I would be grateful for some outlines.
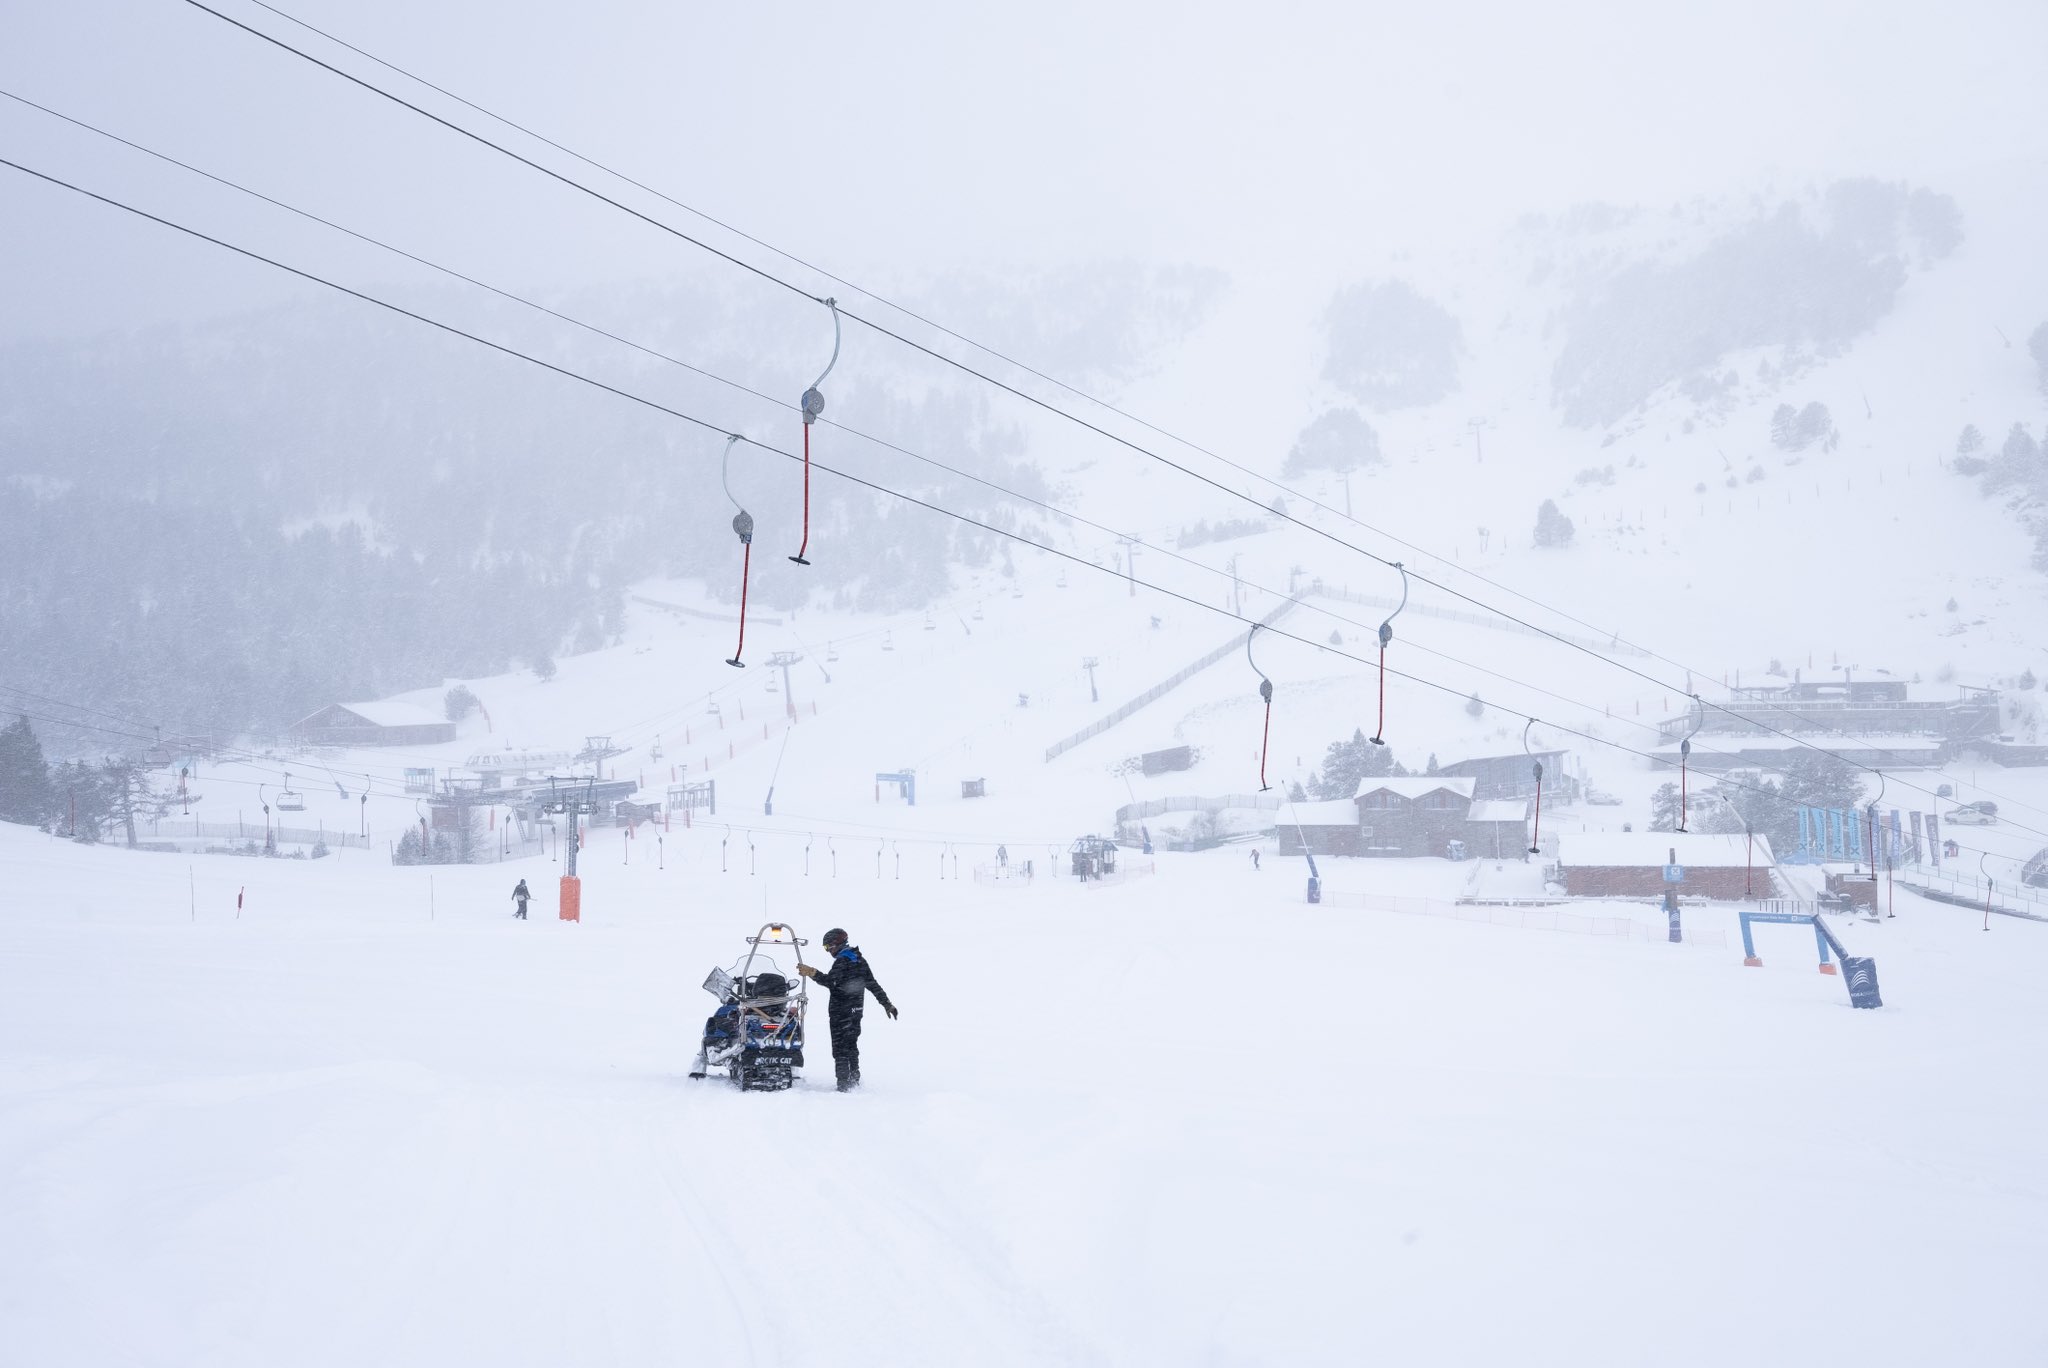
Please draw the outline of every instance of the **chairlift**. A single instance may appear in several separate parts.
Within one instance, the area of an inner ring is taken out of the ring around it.
[[[281,811],[305,811],[305,805],[303,796],[289,787],[291,777],[288,772],[285,776],[286,786],[281,790],[276,802],[276,807]]]
[[[766,691],[772,694],[780,692],[772,673],[767,677]]]
[[[1063,589],[1067,587],[1067,581],[1065,572],[1062,568],[1056,579],[1056,586]]]
[[[892,636],[891,632],[885,632],[885,638],[882,644],[881,649],[886,652],[890,652],[894,651]]]
[[[984,620],[984,614],[981,606],[978,603],[971,615],[973,620],[978,622]]]
[[[828,642],[828,647],[826,659],[826,663],[836,663],[839,659],[836,650],[836,644]]]
[[[1014,588],[1012,594],[1012,599],[1022,599],[1024,595],[1022,588]]]
[[[935,631],[936,627],[933,618],[928,614],[924,623],[924,631]]]

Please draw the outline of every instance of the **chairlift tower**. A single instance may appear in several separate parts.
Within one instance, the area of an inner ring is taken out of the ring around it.
[[[1082,666],[1088,673],[1091,691],[1091,703],[1099,702],[1099,692],[1096,685],[1095,672],[1100,660],[1093,656],[1087,656],[1082,659]]]
[[[790,667],[804,659],[800,653],[784,650],[779,650],[772,653],[766,662],[769,667],[780,667],[782,672],[783,692],[786,714],[790,718],[797,716],[791,681]]]
[[[576,763],[594,763],[595,779],[603,780],[603,763],[606,759],[624,754],[625,748],[611,745],[611,736],[586,736],[586,748],[574,757]]]
[[[582,816],[595,811],[593,791],[595,778],[584,778],[581,789],[555,787],[556,779],[550,776],[550,791],[539,799],[538,807],[543,811],[563,814],[567,819],[567,830],[564,845],[564,869],[560,884],[560,920],[580,922],[580,880],[576,873]],[[594,741],[607,741],[609,738],[589,738]]]

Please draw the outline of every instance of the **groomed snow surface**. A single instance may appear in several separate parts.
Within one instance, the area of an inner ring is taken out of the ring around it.
[[[720,873],[716,834],[672,832],[660,848],[600,830],[586,852],[583,924],[555,921],[554,864],[404,870],[357,850],[316,862],[207,859],[78,847],[0,825],[0,1345],[20,1365],[1676,1363],[2041,1364],[2048,1354],[2037,1288],[2048,1243],[2040,1048],[2048,927],[1898,897],[1896,921],[1840,924],[1852,951],[1876,954],[1887,1007],[1853,1012],[1801,927],[1762,928],[1763,970],[1741,967],[1731,911],[1688,911],[1688,926],[1726,935],[1722,950],[1304,904],[1299,862],[1271,859],[1255,873],[1241,850],[1167,857],[1123,886],[987,886],[908,864],[899,880],[841,852],[838,877]],[[696,985],[771,915],[812,936],[847,925],[904,1013],[867,1024],[865,1091],[834,1094],[821,1029],[799,1091],[755,1096],[683,1077],[709,999]],[[1333,861],[1332,892],[1431,892],[1453,865]],[[509,885],[524,874],[538,894],[533,921],[510,920]]]

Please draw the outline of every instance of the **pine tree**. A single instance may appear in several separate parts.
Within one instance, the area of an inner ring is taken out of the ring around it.
[[[1649,831],[1674,832],[1678,830],[1680,822],[1681,796],[1679,786],[1674,783],[1665,783],[1652,793]]]
[[[1539,547],[1562,547],[1568,545],[1573,539],[1575,528],[1572,520],[1561,512],[1553,500],[1546,499],[1539,508],[1535,531],[1535,544]]]
[[[1360,729],[1355,729],[1351,740],[1331,743],[1327,750],[1315,796],[1325,800],[1342,799],[1354,796],[1362,780],[1371,777],[1384,777],[1395,772],[1397,766],[1391,747],[1372,744]]]
[[[1773,411],[1770,426],[1772,444],[1787,451],[1795,449],[1797,412],[1790,404],[1781,404]]]
[[[0,732],[0,821],[36,825],[46,822],[53,810],[53,799],[48,766],[41,747],[26,717],[20,716]]]
[[[1466,714],[1474,719],[1482,716],[1485,710],[1485,706],[1475,691],[1468,699],[1464,707]]]
[[[447,691],[444,697],[444,711],[448,721],[459,723],[481,708],[480,700],[466,685],[458,684]]]

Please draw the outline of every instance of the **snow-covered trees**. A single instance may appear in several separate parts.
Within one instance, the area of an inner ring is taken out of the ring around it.
[[[1774,445],[1788,452],[1803,451],[1817,444],[1824,450],[1833,450],[1840,440],[1830,413],[1825,404],[1810,402],[1797,411],[1790,404],[1781,404],[1773,412],[1771,423],[1771,437]]]
[[[1326,470],[1342,474],[1383,461],[1376,432],[1355,408],[1341,407],[1325,411],[1302,430],[1283,467],[1283,476],[1296,477],[1318,470]]]
[[[40,825],[52,812],[53,800],[48,768],[40,743],[26,717],[18,717],[0,731],[0,821],[34,825]]]
[[[458,723],[479,710],[481,704],[476,695],[464,685],[458,684],[447,691],[444,697],[444,709],[447,720]]]
[[[1380,411],[1435,402],[1456,388],[1462,344],[1460,325],[1444,308],[1400,281],[1390,281],[1375,285],[1359,285],[1338,292],[1327,311],[1328,343],[1323,379],[1358,401]]]
[[[1558,508],[1554,500],[1546,499],[1539,508],[1534,535],[1535,545],[1539,547],[1561,547],[1571,544],[1575,531],[1573,521]]]
[[[2048,394],[2048,322],[2042,322],[2029,337],[2029,350],[2035,362],[2039,386],[2044,394]]]
[[[1407,774],[1407,770],[1396,761],[1391,746],[1373,744],[1358,728],[1351,739],[1330,743],[1320,773],[1313,778],[1311,787],[1316,798],[1326,800],[1349,798],[1355,794],[1362,778]]]
[[[1651,815],[1648,829],[1652,831],[1673,832],[1679,829],[1681,814],[1681,794],[1679,786],[1674,783],[1665,783],[1653,792],[1651,799]]]

